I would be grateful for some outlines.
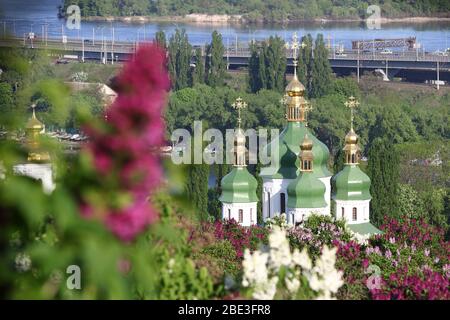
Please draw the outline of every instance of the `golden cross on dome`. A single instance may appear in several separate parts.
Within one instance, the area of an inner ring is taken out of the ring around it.
[[[353,130],[354,113],[354,109],[357,108],[360,104],[358,100],[353,96],[348,97],[350,98],[343,104],[347,107],[350,108],[351,112],[351,130]]]
[[[240,97],[238,97],[232,105],[232,107],[238,111],[238,125],[240,129],[241,121],[241,109],[243,109],[247,108],[247,103]]]
[[[299,43],[298,39],[297,32],[294,32],[293,37],[292,35],[292,40],[289,44],[289,42],[286,43],[286,47],[287,49],[291,49],[293,52],[294,65],[298,64],[297,63],[298,52],[299,48],[303,48],[306,47],[306,44],[302,42],[303,43]]]

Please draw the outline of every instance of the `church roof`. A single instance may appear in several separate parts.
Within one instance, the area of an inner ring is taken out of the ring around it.
[[[314,161],[314,171],[318,177],[324,177],[331,176],[331,174],[327,167],[329,156],[329,151],[326,145],[316,138],[305,125],[303,122],[288,122],[286,127],[280,134],[278,138],[279,150],[279,154],[269,166],[261,169],[260,177],[279,179],[295,179],[298,175],[299,162],[298,155],[300,151],[300,146],[306,133],[310,137],[314,144],[312,151],[313,151]],[[268,150],[266,154],[270,156],[271,150],[274,146],[274,141],[273,141],[267,145]]]
[[[373,234],[382,234],[383,232],[374,226],[369,222],[365,222],[367,223],[351,224],[347,224],[348,228],[354,232],[360,234],[360,235]]]
[[[342,170],[332,178],[332,182],[334,189],[333,199],[338,200],[367,200],[371,199],[370,190],[370,178],[360,169],[358,165],[345,165],[344,169]]]
[[[319,179],[315,172],[302,172],[295,180],[290,183],[287,190],[288,194],[288,208],[323,208],[327,206],[325,199],[325,193],[326,189],[324,184]]]
[[[221,202],[230,203],[242,203],[257,202],[258,198],[256,194],[257,185],[257,181],[254,176],[249,173],[246,167],[236,167],[222,179],[221,183],[222,193],[219,199]]]

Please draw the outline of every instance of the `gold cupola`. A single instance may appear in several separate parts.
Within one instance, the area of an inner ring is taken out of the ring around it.
[[[246,137],[241,127],[241,109],[245,109],[247,107],[247,103],[242,100],[239,96],[232,105],[238,112],[238,128],[235,134],[234,141],[234,166],[239,167],[246,167]]]
[[[300,147],[301,150],[299,155],[300,161],[300,171],[305,172],[312,172],[313,170],[313,154],[312,150],[313,146],[313,142],[309,137],[307,133],[306,133]]]
[[[287,121],[294,122],[307,122],[307,113],[310,109],[310,107],[304,96],[305,96],[305,88],[303,84],[299,81],[297,74],[297,66],[298,62],[297,60],[298,50],[300,46],[304,47],[303,43],[300,45],[298,41],[297,35],[295,32],[291,43],[287,43],[286,46],[287,49],[291,49],[293,54],[293,58],[294,76],[286,87],[284,97],[281,102],[286,105],[286,115]]]
[[[346,107],[350,108],[351,112],[351,126],[350,130],[345,137],[345,145],[343,149],[345,153],[345,164],[350,165],[354,165],[359,163],[360,156],[361,150],[358,143],[359,141],[359,137],[355,132],[353,127],[354,113],[354,109],[359,106],[359,102],[357,101],[355,97],[351,96],[348,101],[344,103]]]
[[[28,121],[26,125],[26,142],[28,150],[28,155],[27,160],[30,162],[46,162],[50,160],[50,157],[48,152],[41,150],[40,137],[41,132],[45,130],[44,124],[38,120],[35,113],[35,109],[36,105],[34,104],[30,107],[32,107],[32,117]]]

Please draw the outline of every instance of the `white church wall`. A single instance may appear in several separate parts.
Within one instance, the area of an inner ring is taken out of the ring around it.
[[[336,219],[342,219],[346,220],[347,224],[354,224],[370,222],[370,200],[335,200],[336,210]],[[354,219],[353,212],[356,207],[356,219]]]
[[[253,202],[249,203],[222,203],[222,220],[229,220],[233,219],[243,226],[249,226],[257,224],[257,202]],[[242,221],[240,221],[239,216],[239,210],[242,210]]]
[[[293,181],[293,179],[269,179],[263,178],[263,193],[261,198],[263,211],[263,220],[274,217],[280,215],[281,211],[281,194],[284,193],[285,209],[284,211],[287,211],[287,201],[288,199],[287,190],[289,183]]]

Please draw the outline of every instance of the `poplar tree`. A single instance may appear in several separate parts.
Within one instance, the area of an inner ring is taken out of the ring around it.
[[[198,83],[204,83],[205,81],[205,71],[204,58],[202,55],[201,49],[197,48],[195,52],[195,63],[196,65],[192,73],[192,85],[194,85]]]
[[[208,216],[208,185],[209,173],[210,169],[209,165],[203,163],[201,164],[192,164],[188,165],[187,169],[186,188],[186,194],[188,199],[194,206],[197,211],[199,217],[201,221],[207,220]]]
[[[260,90],[262,86],[261,84],[261,80],[259,76],[259,55],[258,50],[255,44],[252,43],[250,46],[251,54],[248,65],[249,65],[248,69],[249,75],[249,87],[251,91],[251,92],[255,93]]]
[[[269,39],[268,46],[265,47],[265,63],[267,67],[266,69],[267,89],[275,90],[281,92],[284,90],[285,84],[285,76],[287,60],[286,59],[286,54],[285,49],[284,42],[279,36],[273,37],[271,36]]]
[[[225,50],[222,40],[222,35],[215,30],[212,34],[212,39],[211,44],[207,47],[206,68],[206,82],[209,86],[213,87],[222,86],[226,75],[226,63],[223,58]]]
[[[371,185],[370,190],[372,198],[371,203],[371,220],[378,226],[382,224],[385,215],[395,217],[398,215],[399,182],[399,157],[394,145],[385,139],[378,138],[373,141],[371,148],[369,149],[368,174],[371,179]]]
[[[178,90],[189,86],[190,70],[190,61],[192,54],[192,48],[189,43],[188,38],[186,34],[185,29],[176,29],[175,33],[170,39],[168,48],[169,54],[169,70],[171,77],[172,81],[172,85],[175,90]]]
[[[155,37],[155,42],[162,48],[166,50],[167,50],[167,44],[165,32],[161,30],[161,31],[156,32]]]
[[[332,79],[332,70],[328,58],[328,51],[325,45],[324,39],[322,34],[318,34],[315,42],[314,55],[312,67],[311,76],[310,97],[317,98],[321,97],[329,93],[331,89]]]

